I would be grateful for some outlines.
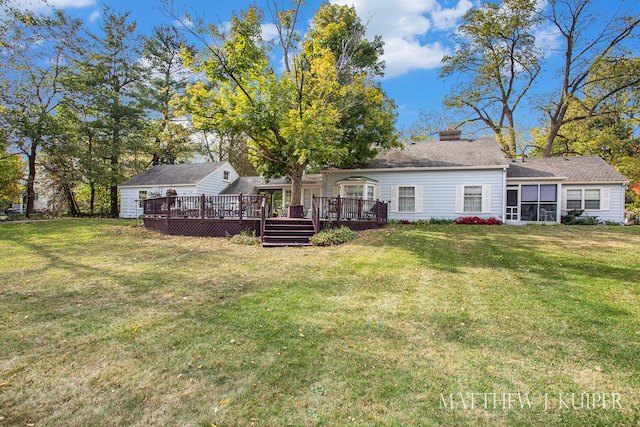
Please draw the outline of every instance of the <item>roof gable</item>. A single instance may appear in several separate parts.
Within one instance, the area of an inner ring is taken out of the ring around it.
[[[566,183],[602,183],[606,182],[621,183],[628,181],[623,175],[618,172],[604,160],[598,156],[577,156],[573,157],[528,158],[523,161],[514,159],[509,162],[509,167],[507,171],[507,178],[514,179],[556,178],[561,179]]]
[[[195,185],[217,170],[228,162],[225,161],[221,162],[215,162],[188,164],[162,165],[157,165],[120,184],[121,187],[142,186],[164,186]]]

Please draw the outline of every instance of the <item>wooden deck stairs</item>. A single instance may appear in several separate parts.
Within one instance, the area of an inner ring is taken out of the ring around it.
[[[262,245],[266,247],[291,246],[310,246],[309,238],[315,234],[312,219],[276,218],[270,218],[266,220]]]

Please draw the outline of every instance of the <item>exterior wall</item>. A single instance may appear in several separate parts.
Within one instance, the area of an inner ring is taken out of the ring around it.
[[[391,203],[388,218],[393,219],[414,221],[422,219],[439,218],[453,219],[463,216],[477,216],[485,218],[494,217],[502,220],[504,208],[504,187],[505,173],[503,169],[494,169],[438,170],[412,170],[368,171],[364,170],[332,172],[326,173],[323,185],[323,195],[332,196],[337,182],[354,175],[361,176],[377,181],[379,200]],[[484,186],[490,193],[490,199],[486,203],[487,208],[485,213],[472,213],[456,212],[456,195],[458,186],[462,185],[475,186]],[[422,189],[422,194],[416,194],[416,201],[422,200],[415,213],[395,212],[398,208],[393,206],[394,200],[393,189],[399,186],[415,186]]]
[[[563,214],[567,212],[566,203],[566,190],[571,189],[580,189],[584,191],[586,189],[600,189],[601,197],[600,210],[584,210],[583,216],[586,215],[596,217],[600,220],[605,221],[611,221],[624,223],[625,215],[625,186],[621,184],[563,184],[561,193],[562,195],[561,209]]]
[[[194,184],[189,186],[152,186],[130,187],[120,187],[120,218],[135,218],[138,216],[143,214],[143,210],[136,201],[139,197],[139,191],[146,191],[149,195],[153,193],[161,196],[165,196],[168,189],[171,188],[176,190],[178,196],[195,195],[197,194],[197,188]]]
[[[197,184],[194,194],[188,194],[191,195],[217,195],[219,194],[239,177],[238,173],[235,170],[227,161],[225,164],[217,169],[212,173]],[[229,172],[229,177],[226,181],[224,178],[224,171]]]

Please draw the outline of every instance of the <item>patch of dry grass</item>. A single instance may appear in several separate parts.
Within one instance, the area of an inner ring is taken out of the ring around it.
[[[82,220],[3,225],[0,231],[0,338],[0,425],[268,425],[637,425],[640,400],[640,285],[638,281],[640,229],[615,227],[519,227],[401,226],[361,233],[355,241],[338,247],[266,248],[232,244],[228,240],[164,236],[135,226],[133,222]],[[610,409],[561,407],[559,393],[619,393],[621,405]],[[465,409],[459,396],[468,397],[469,393],[498,398],[498,407],[482,403]],[[503,392],[513,397],[528,394],[531,406],[504,408]]]

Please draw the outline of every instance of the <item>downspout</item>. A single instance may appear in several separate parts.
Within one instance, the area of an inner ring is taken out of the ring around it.
[[[502,216],[501,220],[503,224],[505,223],[506,219],[506,214],[507,192],[507,183],[506,179],[507,175],[507,167],[509,166],[504,166],[503,169],[502,190],[503,188],[502,207]]]

